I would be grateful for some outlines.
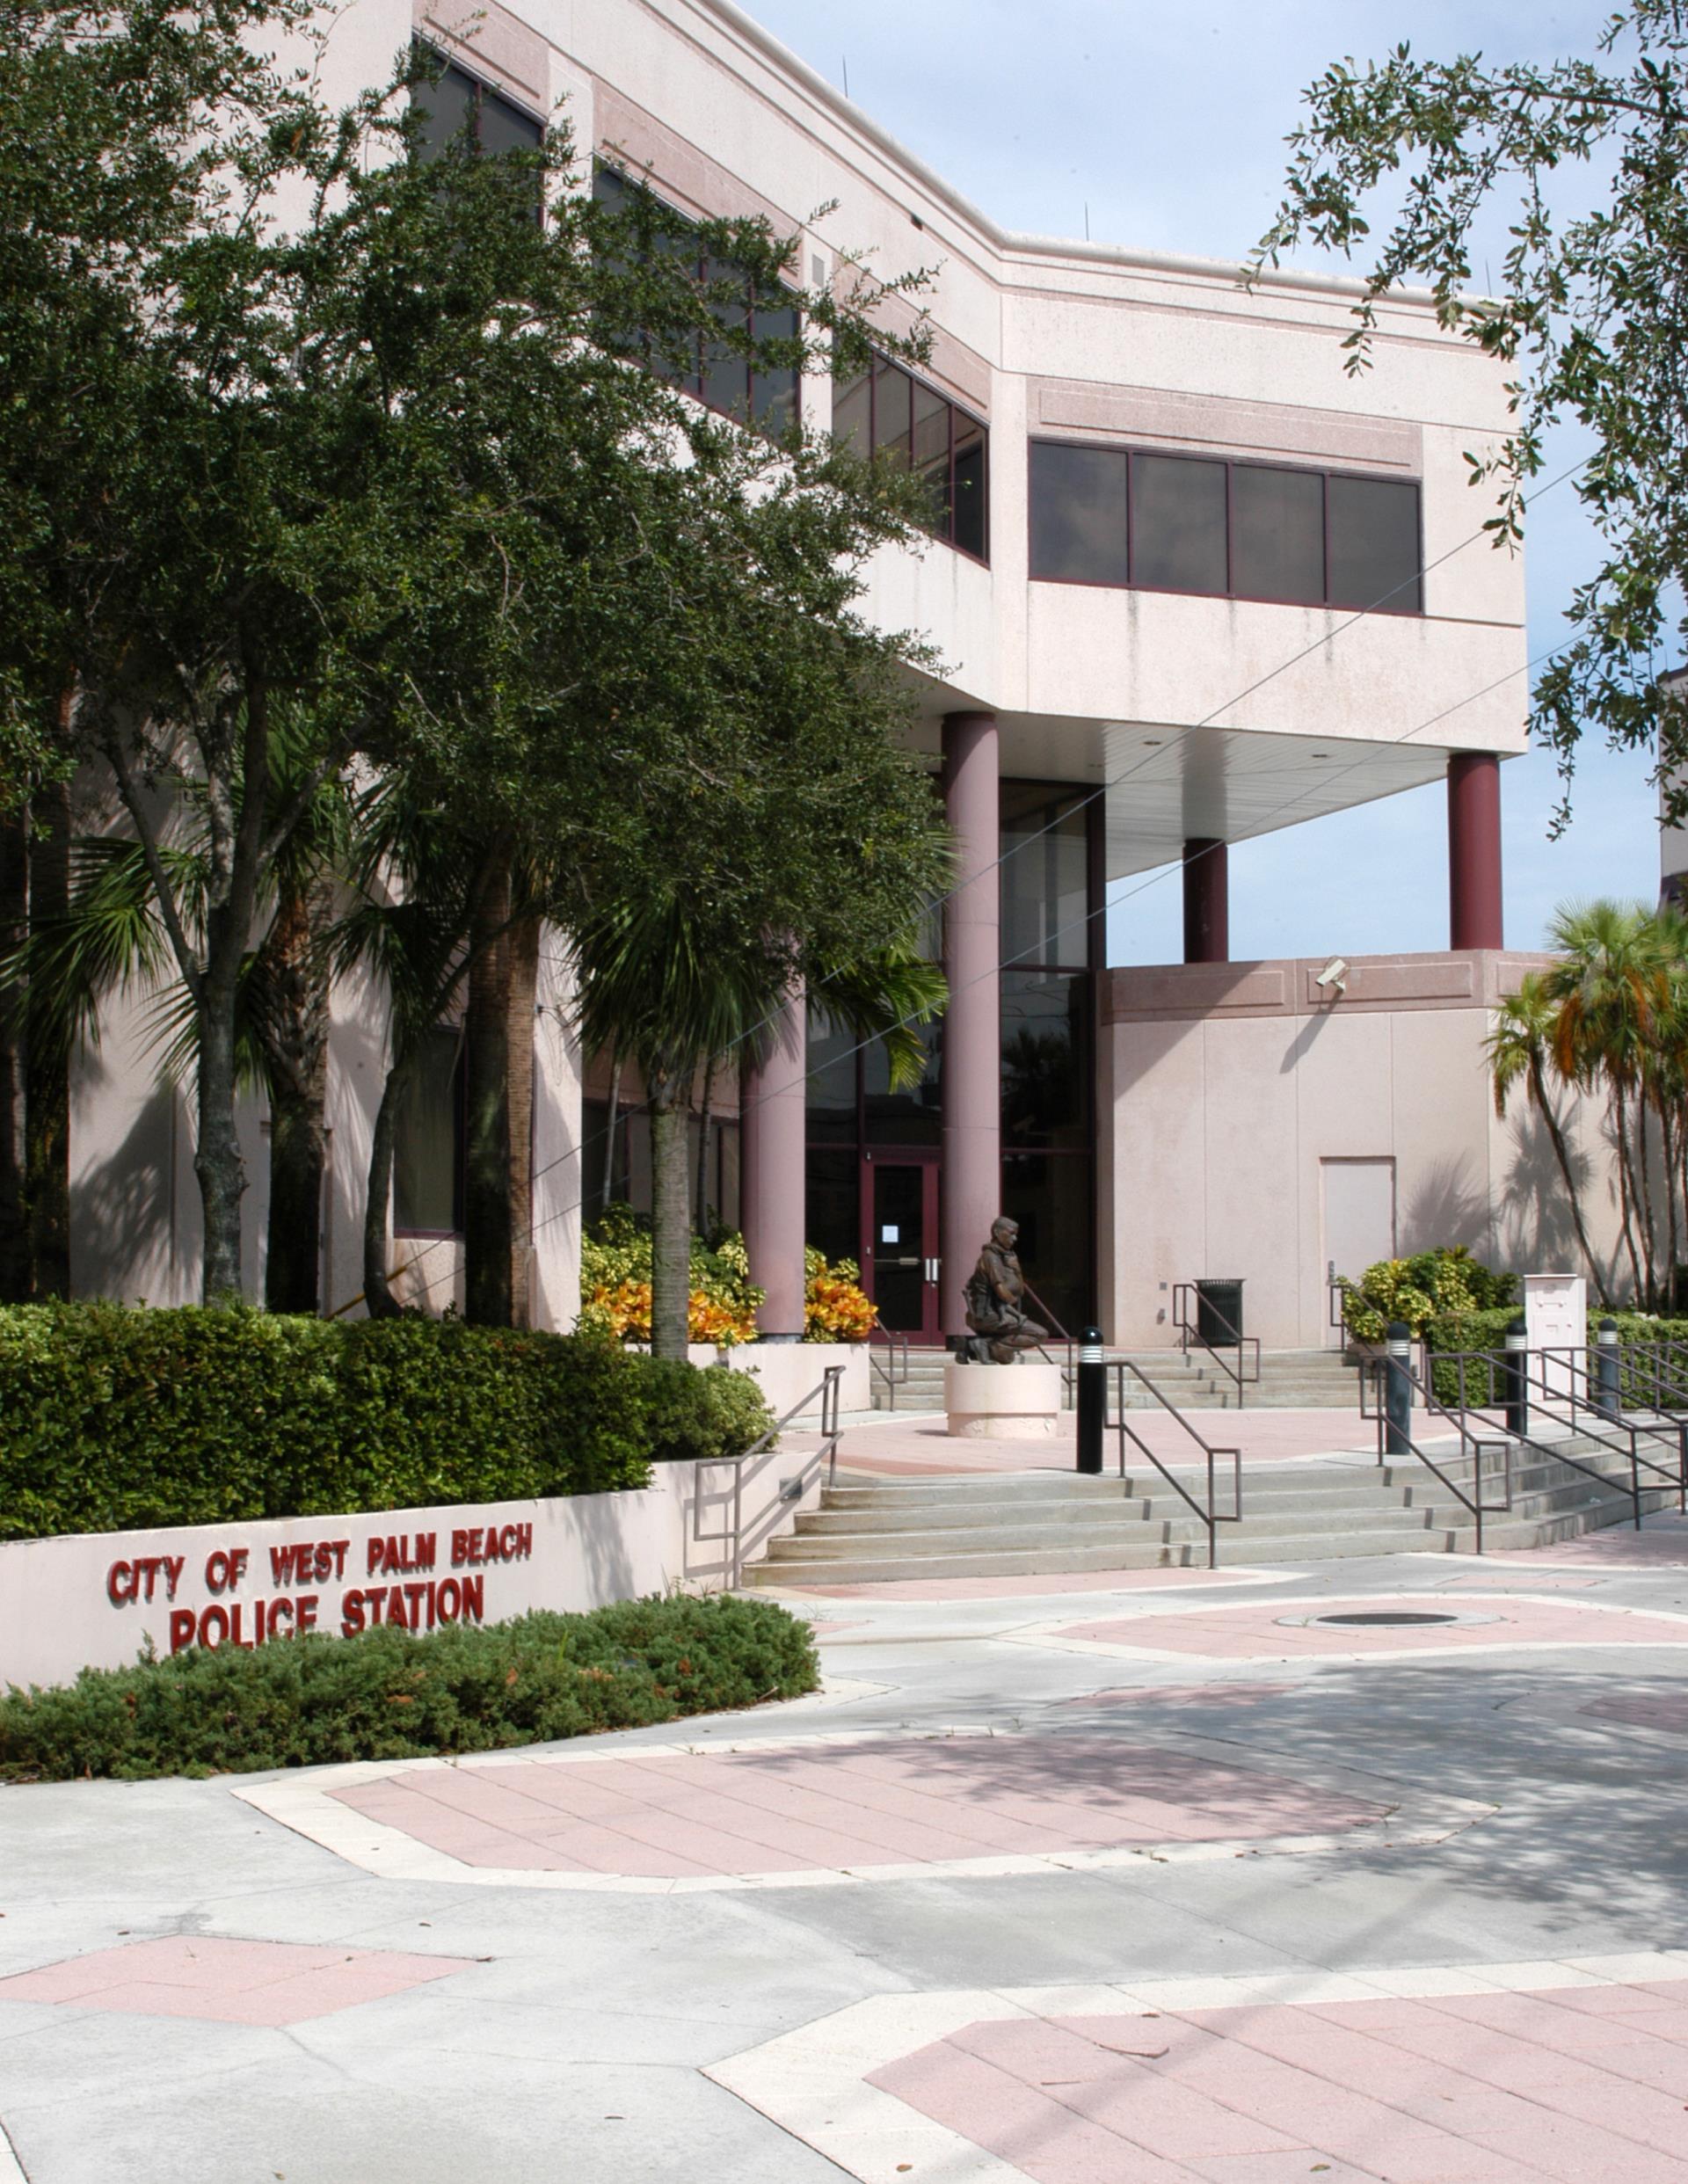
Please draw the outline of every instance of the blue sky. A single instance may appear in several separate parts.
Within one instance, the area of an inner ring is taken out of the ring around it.
[[[757,18],[835,84],[848,73],[851,98],[997,220],[1020,229],[1093,237],[1146,247],[1241,258],[1270,221],[1302,88],[1337,57],[1376,58],[1403,40],[1428,56],[1478,49],[1496,60],[1589,53],[1605,9],[1430,0],[1275,0],[1268,6],[1191,0],[1174,10],[1104,0],[1052,0],[1033,11],[1015,0],[750,0]],[[1231,856],[1231,937],[1235,956],[1369,952],[1446,946],[1444,792],[1432,787],[1235,847]],[[1537,946],[1553,905],[1571,896],[1657,892],[1656,800],[1644,755],[1588,748],[1580,765],[1571,830],[1555,843],[1546,838],[1558,790],[1552,759],[1535,753],[1504,768],[1506,925],[1512,945]],[[1594,547],[1570,485],[1546,497],[1530,523],[1527,554],[1532,657],[1555,644],[1572,586],[1595,565]],[[1182,946],[1179,891],[1172,872],[1117,906],[1110,918],[1110,958],[1123,963],[1175,960]],[[1567,441],[1556,468],[1582,451]]]

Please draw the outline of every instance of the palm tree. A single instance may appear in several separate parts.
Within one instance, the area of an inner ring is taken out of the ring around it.
[[[746,944],[715,931],[677,888],[601,906],[584,919],[574,935],[578,979],[577,1016],[585,1050],[609,1047],[637,1062],[644,1076],[651,1123],[652,1178],[652,1351],[659,1357],[686,1356],[691,1232],[687,1131],[688,1096],[698,1070],[732,1050],[742,1062],[757,1059],[798,965],[793,947]],[[913,1026],[935,1017],[949,997],[942,971],[920,957],[912,937],[850,957],[823,956],[810,965],[811,992],[830,1015],[860,1038],[881,1037],[886,1045],[892,1090],[912,1089],[923,1077],[928,1054]]]
[[[730,945],[678,886],[671,886],[601,904],[583,916],[573,935],[578,979],[577,1021],[586,1051],[609,1048],[637,1064],[644,1075],[650,1122],[652,1179],[652,1354],[683,1360],[688,1344],[691,1220],[688,1123],[690,1089],[701,1066],[739,1042],[747,1028],[770,1016],[793,978],[790,953],[773,943]]]
[[[1562,1125],[1549,1089],[1547,1077],[1553,1057],[1558,1013],[1541,972],[1525,973],[1517,992],[1503,998],[1496,1012],[1494,1027],[1485,1043],[1493,1080],[1496,1116],[1504,1118],[1510,1093],[1522,1082],[1530,1104],[1543,1118],[1564,1185],[1579,1248],[1592,1275],[1602,1307],[1611,1308],[1607,1280],[1591,1249]]]
[[[1656,1255],[1650,1179],[1646,1154],[1646,1074],[1651,1047],[1669,998],[1669,982],[1651,914],[1640,906],[1598,900],[1561,906],[1551,921],[1550,940],[1563,959],[1546,974],[1546,992],[1557,1007],[1553,1037],[1553,1062],[1562,1078],[1589,1088],[1604,1080],[1608,1090],[1618,1158],[1621,1230],[1637,1293],[1651,1309],[1657,1304]]]

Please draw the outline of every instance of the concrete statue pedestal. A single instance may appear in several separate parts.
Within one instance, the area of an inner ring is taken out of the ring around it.
[[[944,1373],[944,1394],[950,1436],[1027,1440],[1051,1438],[1059,1431],[1062,1398],[1061,1369],[1053,1364],[1022,1362],[1008,1365],[971,1363],[947,1365]]]

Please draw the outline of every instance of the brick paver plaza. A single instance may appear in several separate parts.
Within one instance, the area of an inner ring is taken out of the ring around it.
[[[1688,1535],[1678,1518],[1524,1555],[869,1586],[813,1605],[828,1686],[797,1705],[537,1751],[187,1782],[75,1783],[0,1791],[0,2184],[1688,2184],[1688,1838],[1680,1808],[1688,1733]]]

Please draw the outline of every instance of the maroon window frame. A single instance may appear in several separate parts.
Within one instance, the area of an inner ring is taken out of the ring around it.
[[[864,377],[868,384],[868,446],[877,451],[879,395],[882,376],[893,374],[909,382],[911,415],[915,389],[942,404],[947,412],[947,445],[943,508],[935,521],[920,528],[964,557],[987,568],[990,564],[990,429],[986,421],[962,407],[937,388],[875,351],[867,371],[842,382],[834,375],[834,393],[840,384],[855,385]],[[979,548],[976,550],[956,536],[960,498],[957,470],[958,420],[978,431],[981,463],[979,483]],[[911,430],[910,468],[913,468]]]
[[[1185,455],[1173,449],[1129,447],[1041,434],[1032,436],[1028,446],[1081,447],[1088,451],[1117,455],[1126,465],[1127,557],[1128,579],[1124,586],[1103,579],[1039,574],[1030,564],[1034,520],[1030,459],[1027,505],[1029,580],[1081,588],[1126,589],[1161,592],[1178,596],[1226,598],[1262,604],[1327,608],[1343,612],[1375,612],[1414,618],[1423,618],[1423,515],[1422,480],[1379,477],[1377,473],[1336,468],[1277,462],[1251,462],[1208,454]],[[1329,492],[1321,490],[1321,554],[1324,573],[1323,595],[1318,598],[1271,598],[1235,589],[1233,577],[1235,553],[1233,473],[1240,470],[1282,471],[1320,478],[1322,489],[1333,477],[1393,486],[1410,485],[1417,499],[1416,600],[1410,605],[1379,604],[1360,608],[1332,601]],[[1136,579],[1135,498],[1130,473],[1132,462],[1139,457],[1217,464],[1226,471],[1226,586],[1224,591],[1190,591],[1166,586],[1140,584]]]
[[[709,382],[709,360],[705,354],[706,336],[698,335],[696,368],[681,372],[653,363],[646,352],[645,361],[650,369],[660,368],[663,375],[714,414],[725,416],[751,430],[763,430],[758,380],[767,386],[774,375],[758,370],[752,358],[734,359],[745,366],[746,394],[743,409],[712,400],[706,390]],[[610,178],[616,187],[629,193],[640,192],[662,205],[666,214],[688,229],[695,225],[689,216],[641,181],[609,162],[600,160],[594,165],[594,191],[601,178]],[[700,285],[722,278],[722,268],[699,244],[693,269]],[[745,327],[753,342],[756,332],[756,292],[746,278]],[[799,422],[802,412],[803,373],[793,368],[789,421]],[[782,291],[786,300],[761,299],[768,309],[795,313],[795,298]]]

